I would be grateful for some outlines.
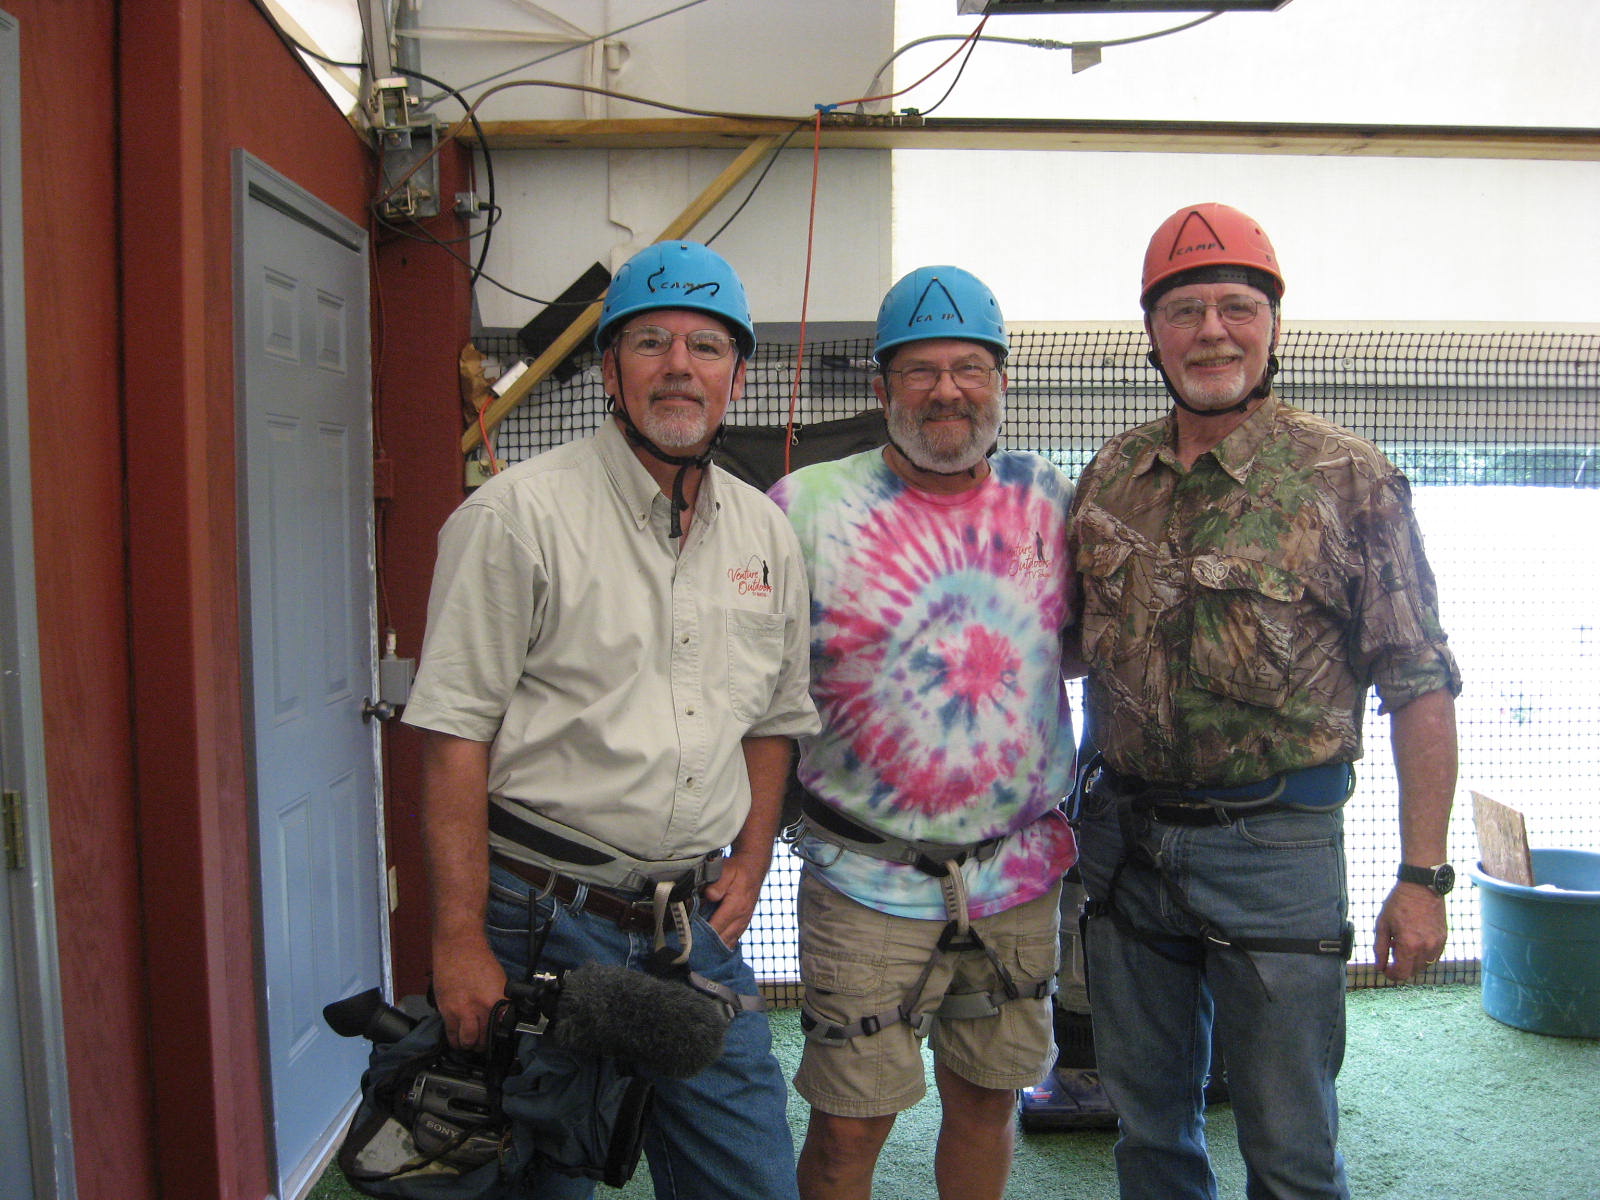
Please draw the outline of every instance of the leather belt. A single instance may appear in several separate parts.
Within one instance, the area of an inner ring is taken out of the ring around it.
[[[495,863],[521,878],[541,894],[552,896],[573,909],[611,921],[625,932],[652,934],[655,930],[654,908],[650,898],[635,899],[526,863],[497,854],[492,857]]]

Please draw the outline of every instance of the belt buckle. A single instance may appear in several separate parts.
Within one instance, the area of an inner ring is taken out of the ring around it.
[[[648,933],[654,931],[654,915],[653,906],[650,901],[628,901],[618,926],[630,932],[639,932]]]
[[[1223,808],[1201,801],[1170,800],[1151,805],[1151,814],[1156,820],[1164,823],[1194,826],[1206,824],[1224,825],[1231,823],[1231,818]]]

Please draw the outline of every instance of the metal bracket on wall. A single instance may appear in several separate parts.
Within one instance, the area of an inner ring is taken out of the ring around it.
[[[417,220],[437,216],[440,211],[440,178],[437,152],[438,123],[432,120],[414,121],[411,112],[412,98],[403,77],[375,81],[368,100],[369,112],[380,161],[380,182],[375,207],[380,217],[389,220]]]

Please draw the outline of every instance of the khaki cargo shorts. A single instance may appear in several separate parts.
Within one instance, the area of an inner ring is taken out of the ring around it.
[[[798,899],[800,963],[806,1009],[828,1023],[845,1026],[903,1003],[930,957],[947,922],[885,915],[842,895],[807,872],[802,876]],[[807,1039],[794,1081],[797,1092],[817,1110],[849,1118],[895,1114],[917,1103],[927,1091],[920,1039],[905,1021],[898,1021],[834,1047]],[[1038,1084],[1054,1064],[1051,999],[1008,1000],[993,1016],[935,1020],[929,1039],[936,1062],[979,1087],[1009,1091]],[[1055,975],[1058,959],[1059,886],[1024,904],[971,923],[1020,986]],[[989,959],[980,949],[939,954],[914,1010],[919,1013],[936,1010],[947,993],[994,992],[1001,986]]]

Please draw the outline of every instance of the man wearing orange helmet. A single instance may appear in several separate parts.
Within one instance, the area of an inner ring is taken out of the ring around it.
[[[1283,276],[1270,241],[1251,217],[1221,204],[1200,204],[1174,212],[1149,242],[1141,296],[1151,356],[1175,404],[1168,416],[1113,437],[1081,476],[1068,526],[1082,591],[1081,646],[1089,669],[1086,722],[1103,761],[1079,812],[1080,869],[1089,895],[1086,949],[1100,1077],[1121,1121],[1116,1156],[1124,1200],[1198,1200],[1218,1194],[1205,1149],[1202,1093],[1213,1033],[1225,1059],[1251,1198],[1346,1197],[1334,1079],[1343,1059],[1345,963],[1350,954],[1341,809],[1352,788],[1367,687],[1376,687],[1390,720],[1400,791],[1401,865],[1375,928],[1374,957],[1392,979],[1404,980],[1438,957],[1445,945],[1446,831],[1456,773],[1453,701],[1461,680],[1437,616],[1436,593],[1402,474],[1368,441],[1281,401],[1273,392]]]

